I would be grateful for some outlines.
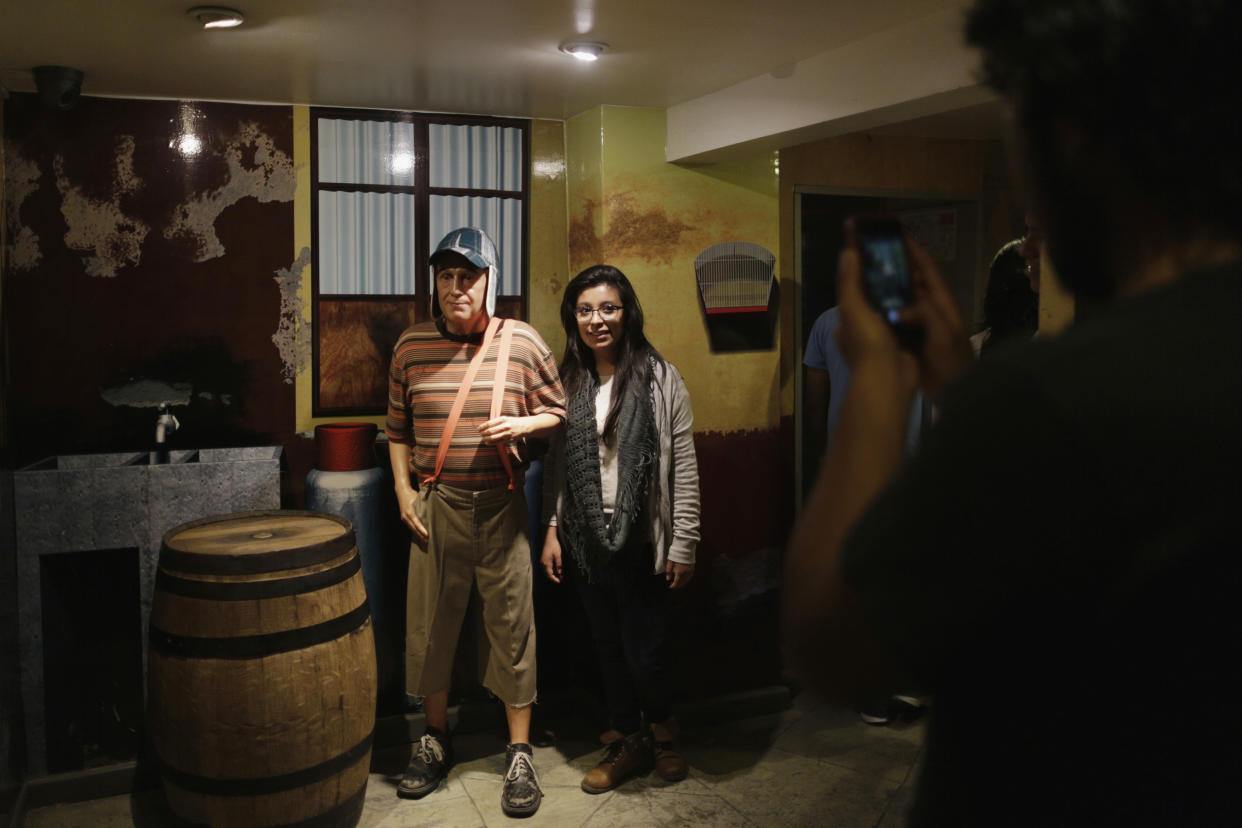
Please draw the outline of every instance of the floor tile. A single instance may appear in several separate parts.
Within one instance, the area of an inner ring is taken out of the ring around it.
[[[491,828],[522,826],[532,828],[547,826],[551,828],[569,828],[583,825],[595,813],[612,798],[616,796],[616,792],[594,795],[587,794],[576,786],[572,788],[543,786],[544,796],[539,809],[534,815],[517,822],[503,814],[500,803],[502,784],[501,777],[497,776],[490,778],[471,776],[463,780],[470,797],[483,817],[485,825]]]
[[[868,774],[878,774],[899,783],[904,779],[920,751],[924,735],[922,721],[912,725],[874,726],[864,724],[853,710],[834,706],[823,706],[800,717],[775,739],[774,746],[784,751],[822,760]]]
[[[379,821],[369,825],[364,828],[484,828],[484,819],[470,797],[463,793],[462,797],[442,798],[435,793],[418,800],[402,800]]]
[[[761,826],[833,826],[837,828],[872,828],[884,812],[899,783],[885,778],[860,773],[822,761],[772,748],[758,760],[731,772],[716,775],[703,770],[691,771],[713,792],[725,799],[750,820]]]
[[[24,825],[28,828],[81,828],[88,825],[94,828],[129,828],[135,824],[131,812],[131,796],[123,795],[77,803],[52,805],[30,810],[26,814]]]
[[[900,828],[912,799],[918,759],[924,737],[923,726],[874,728],[861,723],[854,712],[802,692],[789,710],[693,728],[683,733],[682,749],[690,765],[690,778],[668,784],[651,773],[631,779],[615,791],[593,796],[580,790],[581,776],[604,756],[593,727],[556,721],[560,734],[554,746],[534,748],[535,764],[545,795],[539,812],[524,825],[575,828],[579,826],[832,826],[836,828]],[[397,799],[395,790],[409,757],[409,746],[390,747],[375,751],[360,828],[478,828],[515,827],[515,821],[503,815],[499,801],[505,764],[503,732],[463,733],[454,740],[455,764],[442,786],[422,800]],[[26,825],[36,828],[167,828],[167,809],[158,790],[141,794],[36,809],[28,813]]]
[[[607,801],[583,824],[585,828],[603,828],[607,826],[679,826],[711,826],[715,828],[730,828],[734,826],[750,826],[755,825],[723,798],[709,793],[693,795],[646,789],[630,793],[618,792]]]

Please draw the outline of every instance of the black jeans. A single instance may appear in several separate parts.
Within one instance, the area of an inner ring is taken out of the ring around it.
[[[579,593],[588,617],[601,671],[611,726],[624,734],[638,732],[644,714],[648,722],[666,722],[671,716],[667,645],[670,610],[670,592],[665,575],[651,573],[654,551],[650,544],[644,544],[645,553],[632,557],[623,570],[617,569],[604,583],[588,583],[580,571],[574,573]]]

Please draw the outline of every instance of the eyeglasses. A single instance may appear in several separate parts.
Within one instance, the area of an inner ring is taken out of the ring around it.
[[[597,308],[593,308],[583,305],[576,308],[575,312],[578,320],[584,322],[590,320],[594,314],[598,313],[601,319],[605,321],[611,321],[617,318],[623,309],[622,307],[611,304],[606,304]]]

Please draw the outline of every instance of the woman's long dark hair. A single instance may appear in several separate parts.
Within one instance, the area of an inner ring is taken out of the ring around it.
[[[995,256],[991,265],[983,306],[984,328],[991,331],[981,350],[981,357],[989,354],[998,346],[1009,339],[1030,339],[1036,332],[1038,324],[1038,295],[1031,289],[1029,280],[1025,273],[1025,262],[1019,252],[1020,240],[1013,240],[1002,247]]]
[[[615,431],[619,402],[626,393],[645,395],[650,384],[652,359],[663,360],[645,336],[643,311],[629,279],[617,268],[606,265],[594,265],[578,273],[566,287],[560,310],[562,324],[566,334],[566,346],[560,369],[560,376],[567,394],[572,397],[580,389],[588,374],[599,380],[593,352],[581,339],[576,312],[580,295],[586,289],[602,284],[614,286],[620,295],[622,307],[622,334],[619,340],[611,399],[604,427],[604,437],[610,437]]]

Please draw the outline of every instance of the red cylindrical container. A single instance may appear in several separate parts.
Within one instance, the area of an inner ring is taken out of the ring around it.
[[[315,427],[315,434],[317,457],[315,467],[322,471],[360,471],[376,466],[374,448],[378,429],[374,423],[347,422],[320,425]]]

